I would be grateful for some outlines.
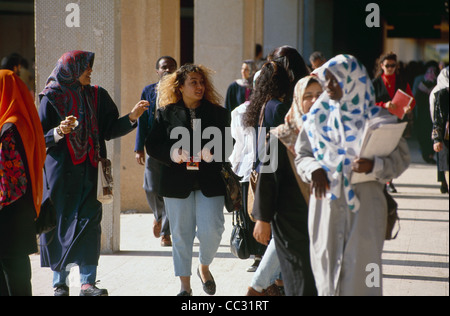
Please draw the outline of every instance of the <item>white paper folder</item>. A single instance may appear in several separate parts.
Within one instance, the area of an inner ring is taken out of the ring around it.
[[[368,126],[366,129],[362,147],[359,157],[373,160],[376,157],[385,157],[390,155],[397,147],[407,125],[407,121],[402,123],[386,124]],[[373,175],[353,172],[351,179],[352,184],[371,181],[376,181],[376,179]]]

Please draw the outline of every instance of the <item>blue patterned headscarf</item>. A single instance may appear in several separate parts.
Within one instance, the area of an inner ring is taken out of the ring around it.
[[[316,159],[327,173],[330,184],[330,190],[326,196],[332,200],[337,200],[343,191],[350,210],[356,213],[359,209],[360,204],[350,181],[353,160],[359,155],[362,143],[363,133],[367,121],[378,115],[381,109],[375,105],[374,89],[366,69],[355,57],[348,55],[338,55],[330,60],[320,68],[315,71],[321,81],[325,84],[325,71],[332,73],[337,80],[343,92],[343,97],[338,101],[332,100],[327,93],[323,93],[313,106],[308,114],[303,117],[304,125]]]
[[[91,86],[82,86],[78,79],[88,67],[92,68],[95,56],[94,53],[82,51],[71,51],[64,54],[58,61],[52,73],[48,79],[44,90],[40,93],[40,97],[47,96],[49,100],[62,120],[71,115],[76,116],[79,123],[77,128],[71,133],[66,138],[73,165],[82,164],[88,158],[94,167],[98,167],[99,145],[96,96],[97,87]]]

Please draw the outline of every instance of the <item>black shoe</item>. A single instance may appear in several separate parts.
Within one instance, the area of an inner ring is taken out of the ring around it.
[[[392,182],[388,182],[390,183],[387,183],[387,191],[390,193],[397,193],[397,191],[393,183]]]
[[[59,286],[55,289],[54,294],[54,296],[60,297],[64,297],[69,296],[69,287],[65,285],[61,286]]]
[[[95,286],[95,285],[96,284],[92,285],[86,289],[84,291],[83,288],[80,292],[80,296],[108,296],[108,291],[105,289],[100,289]]]
[[[201,280],[204,292],[209,295],[215,295],[216,291],[216,285],[213,277],[211,273],[210,273],[212,280],[210,280],[204,283],[200,274],[199,269],[197,269],[197,274],[200,279]]]
[[[191,288],[190,292],[184,291],[180,292],[177,296],[193,296],[193,292]]]
[[[261,261],[261,259],[255,259],[254,263],[245,271],[250,272],[256,272],[258,268]]]
[[[448,187],[447,187],[446,183],[442,182],[441,183],[440,192],[443,194],[449,193]]]

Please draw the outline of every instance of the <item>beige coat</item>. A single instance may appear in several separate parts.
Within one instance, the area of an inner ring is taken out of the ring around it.
[[[373,173],[379,181],[361,183],[354,186],[354,190],[361,203],[360,211],[356,213],[349,211],[343,192],[338,200],[332,201],[328,199],[318,200],[312,195],[310,200],[309,211],[309,232],[311,243],[311,263],[319,295],[324,296],[382,296],[382,262],[381,258],[387,223],[387,205],[383,190],[386,181],[396,178],[406,170],[411,162],[407,142],[402,138],[398,147],[390,156],[382,158],[376,158]],[[296,165],[298,173],[305,182],[310,182],[312,173],[322,166],[314,158],[306,132],[302,131],[296,145]]]

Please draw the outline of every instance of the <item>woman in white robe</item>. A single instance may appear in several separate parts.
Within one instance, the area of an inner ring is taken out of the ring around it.
[[[319,295],[324,296],[340,295],[345,296],[382,296],[382,262],[381,257],[387,225],[387,202],[383,191],[386,180],[396,178],[408,168],[410,161],[409,151],[406,141],[402,139],[396,149],[388,157],[376,157],[372,160],[358,158],[362,143],[364,127],[374,118],[378,120],[385,118],[388,124],[391,117],[385,110],[375,106],[374,90],[365,68],[355,57],[348,55],[339,55],[329,61],[315,72],[323,82],[326,90],[313,106],[308,115],[304,116],[304,128],[298,139],[296,146],[297,157],[296,161],[297,171],[305,182],[311,183],[311,197],[309,207],[309,231],[311,246],[311,263]],[[371,174],[378,180],[355,184],[351,183],[351,172]]]

